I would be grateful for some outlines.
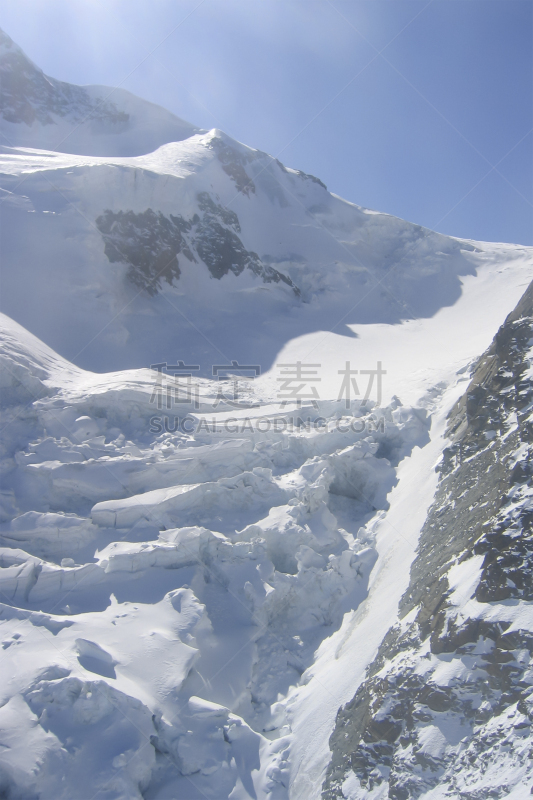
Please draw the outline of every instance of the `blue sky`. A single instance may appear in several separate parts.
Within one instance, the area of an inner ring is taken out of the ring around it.
[[[0,25],[46,73],[69,82],[118,85],[161,105],[203,128],[219,127],[237,139],[279,157],[285,164],[318,175],[332,191],[360,205],[394,214],[445,233],[467,238],[533,244],[533,2],[527,0],[198,0],[2,0]]]

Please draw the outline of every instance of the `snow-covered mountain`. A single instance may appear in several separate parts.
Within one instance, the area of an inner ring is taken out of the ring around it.
[[[86,89],[60,84],[45,77],[9,39],[4,41],[4,119],[13,120],[16,108],[31,109],[16,122],[6,121],[7,144],[0,153],[2,236],[4,274],[0,308],[69,359],[86,368],[98,370],[141,367],[186,356],[208,375],[224,353],[226,360],[257,364],[267,370],[286,343],[311,332],[333,330],[342,339],[353,336],[350,323],[392,323],[431,316],[460,297],[462,278],[495,261],[523,259],[524,248],[481,245],[444,236],[396,218],[357,207],[328,192],[319,179],[286,167],[270,156],[239,143],[219,131],[201,132],[178,121],[179,131],[140,101],[127,131],[104,135],[91,132],[92,121],[80,122],[85,104],[68,98],[86,96]],[[62,145],[50,135],[58,126],[69,134]],[[145,129],[151,134],[154,152],[146,153]]]
[[[133,156],[151,152],[164,143],[183,140],[199,130],[158,106],[143,100],[122,89],[99,86],[77,86],[46,76],[11,39],[5,32],[0,29],[0,141],[3,145],[41,148],[60,152],[96,155]]]
[[[16,800],[82,800],[100,795],[111,800],[277,800],[525,797],[531,784],[529,770],[530,539],[531,290],[507,319],[533,277],[532,248],[458,240],[352,204],[328,192],[321,182],[215,130],[204,132],[127,93],[64,84],[47,77],[4,35],[1,54],[3,131],[8,140],[0,157],[2,242],[0,456],[0,797]]]
[[[317,179],[287,168],[265,154],[243,146],[216,130],[163,146],[151,154],[132,158],[101,158],[4,148],[0,158],[2,189],[3,261],[6,268],[0,308],[64,355],[87,368],[99,370],[146,366],[166,359],[170,364],[180,351],[205,368],[223,355],[241,363],[259,363],[267,370],[285,343],[308,332],[333,330],[342,337],[353,335],[347,323],[392,323],[429,316],[457,300],[461,292],[461,278],[496,260],[515,261],[524,257],[524,248],[484,245],[452,239],[389,216],[361,209],[329,193]]]

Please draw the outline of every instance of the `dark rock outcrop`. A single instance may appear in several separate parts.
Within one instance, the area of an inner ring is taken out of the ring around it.
[[[171,285],[179,279],[181,272],[177,255],[183,255],[191,262],[203,261],[213,278],[220,279],[231,272],[237,276],[247,269],[265,283],[285,283],[299,296],[299,290],[288,277],[271,266],[263,263],[255,252],[246,249],[239,235],[241,230],[238,218],[234,212],[215,202],[206,191],[197,196],[200,214],[194,214],[191,219],[186,219],[181,215],[164,215],[149,208],[142,212],[106,210],[95,222],[104,240],[105,253],[111,263],[120,262],[129,265],[127,276],[131,282],[152,295],[158,294],[164,281]]]

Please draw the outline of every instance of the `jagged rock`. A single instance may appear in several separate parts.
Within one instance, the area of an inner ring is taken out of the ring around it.
[[[241,230],[238,218],[234,212],[215,202],[207,192],[200,192],[197,199],[200,213],[186,219],[181,215],[166,216],[149,208],[144,212],[123,211],[113,212],[107,209],[95,222],[103,237],[106,255],[111,263],[118,262],[129,264],[128,277],[131,282],[153,296],[161,290],[162,279],[172,285],[182,275],[177,256],[182,253],[190,262],[203,261],[213,277],[219,280],[230,272],[239,276],[246,268],[265,283],[283,283],[290,287],[298,297],[300,292],[291,279],[271,266],[263,263],[255,252],[246,250],[239,236]]]

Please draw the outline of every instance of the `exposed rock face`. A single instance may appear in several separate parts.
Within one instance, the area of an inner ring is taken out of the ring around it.
[[[245,168],[253,159],[251,155],[235,149],[221,138],[214,137],[211,142],[211,146],[215,151],[224,171],[233,181],[238,191],[249,196],[257,191],[254,182],[248,175]]]
[[[241,230],[238,218],[234,212],[215,202],[207,192],[198,194],[198,205],[201,215],[195,213],[191,219],[186,219],[181,215],[167,217],[150,209],[140,213],[107,210],[95,221],[105,242],[105,252],[110,262],[121,262],[129,265],[128,278],[137,286],[154,296],[161,289],[162,281],[172,284],[179,279],[181,272],[177,256],[181,254],[191,262],[203,261],[213,278],[220,279],[230,272],[239,276],[246,268],[265,283],[283,283],[292,288],[295,294],[299,296],[299,290],[288,277],[271,266],[264,264],[256,253],[246,249],[239,236]]]
[[[224,171],[233,181],[238,191],[248,196],[256,193],[256,185],[246,170],[247,166],[258,160],[263,163],[259,168],[259,174],[265,171],[271,173],[274,162],[284,174],[292,174],[303,180],[308,180],[317,184],[327,191],[326,185],[319,179],[314,176],[299,170],[289,170],[278,160],[261,151],[247,151],[233,147],[227,140],[225,136],[217,136],[212,138],[210,146],[215,151]]]
[[[191,223],[178,216],[165,217],[162,213],[147,209],[144,213],[106,211],[95,221],[105,242],[105,253],[111,263],[118,262],[129,264],[128,277],[131,282],[153,295],[157,293],[163,279],[170,284],[180,276],[181,272],[178,264],[177,255],[182,252],[192,261],[194,257],[185,244],[184,232],[191,229]]]
[[[471,800],[506,797],[517,785],[526,793],[533,784],[531,757],[533,750],[533,616],[529,603],[533,598],[533,428],[532,423],[533,283],[498,332],[489,350],[479,359],[468,390],[451,412],[448,432],[452,440],[441,461],[439,487],[422,532],[409,587],[400,604],[399,623],[390,629],[354,698],[339,712],[330,743],[332,757],[323,789],[323,798],[420,798],[438,787],[438,797],[453,797]]]

